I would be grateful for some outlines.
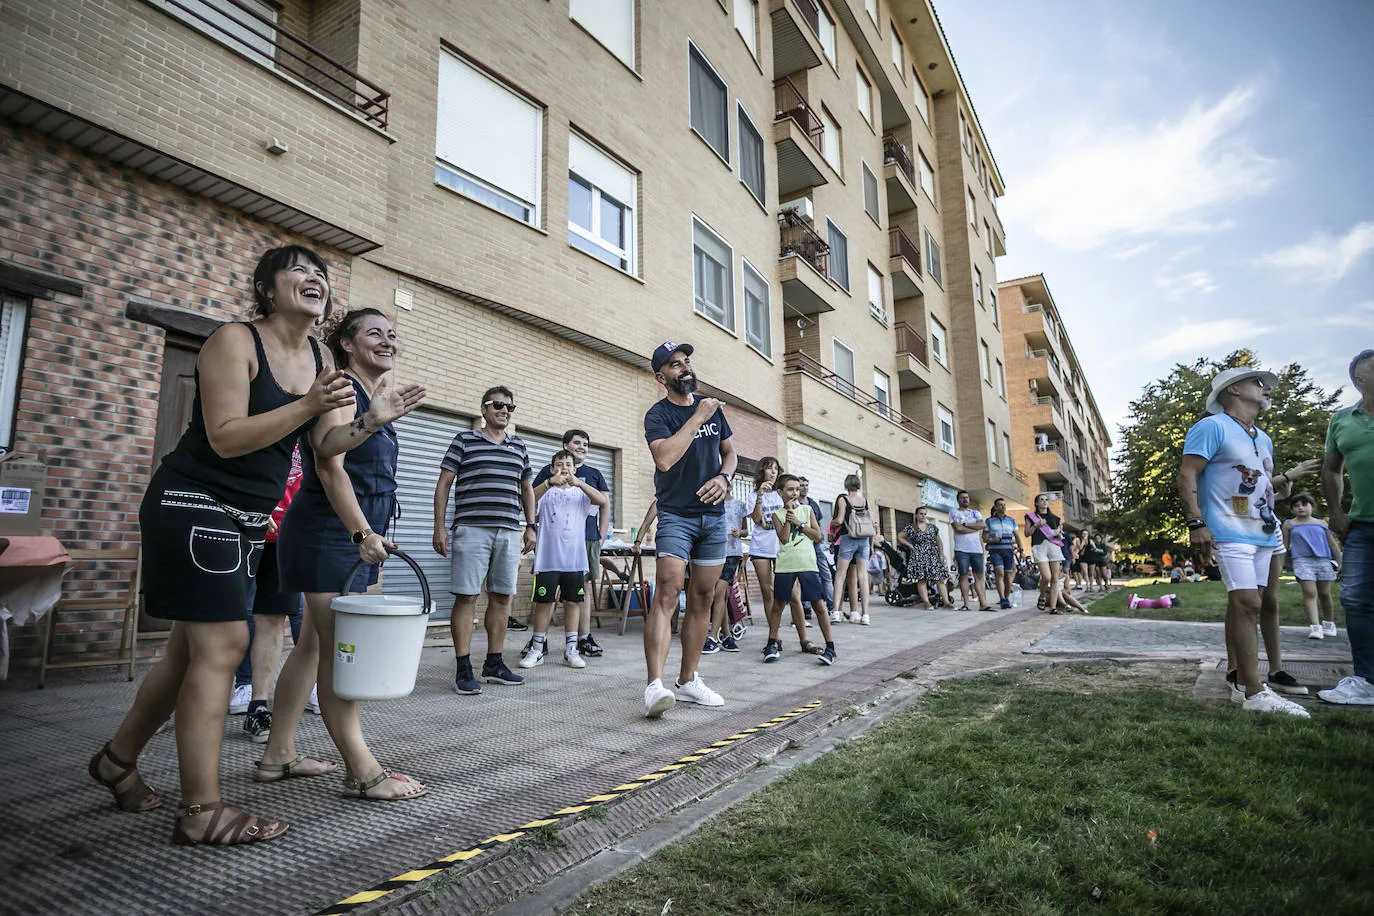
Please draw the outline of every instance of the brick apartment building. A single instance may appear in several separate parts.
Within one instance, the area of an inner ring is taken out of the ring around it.
[[[1044,275],[1039,274],[998,283],[1005,345],[1005,384],[1011,388],[1012,428],[1010,446],[1020,450],[1019,466],[1029,475],[1034,493],[1047,492],[1052,495],[1051,509],[1075,529],[1088,525],[1109,497],[1110,479],[1108,460],[1111,440]],[[1004,369],[998,364],[999,380]]]
[[[1024,505],[1029,483],[1013,462],[1011,406],[992,369],[1003,353],[994,259],[1006,250],[996,203],[1003,184],[933,8],[924,0],[698,0],[669,4],[580,0],[414,0],[21,0],[0,6],[0,290],[4,291],[3,448],[43,455],[51,469],[43,526],[69,546],[119,545],[137,540],[137,506],[148,477],[188,420],[195,352],[216,323],[248,316],[250,270],[264,249],[293,241],[316,247],[330,263],[336,306],[376,306],[393,315],[404,347],[397,375],[427,384],[427,406],[402,422],[400,543],[426,562],[437,593],[447,592],[447,567],[428,547],[437,462],[453,433],[472,424],[483,389],[500,382],[516,390],[518,430],[538,459],[548,458],[565,427],[588,428],[596,444],[590,459],[611,480],[615,526],[635,526],[652,495],[651,459],[642,438],[642,413],[659,394],[646,358],[661,340],[691,341],[706,390],[726,400],[744,470],[767,454],[813,480],[813,494],[829,503],[847,473],[860,472],[889,538],[922,502],[946,509],[958,488]],[[118,621],[76,619],[59,634],[58,654],[92,653],[117,638]],[[36,653],[30,631],[15,642],[20,665]]]

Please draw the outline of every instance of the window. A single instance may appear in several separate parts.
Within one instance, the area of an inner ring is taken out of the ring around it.
[[[864,210],[877,225],[881,226],[879,214],[879,200],[878,183],[876,177],[866,163],[861,160],[863,184],[863,198]]]
[[[878,404],[878,413],[887,418],[890,414],[890,381],[887,375],[875,369],[873,375],[874,396]]]
[[[1009,472],[1013,471],[1012,442],[1010,434],[1004,432],[1002,435],[1003,449],[1003,465]]]
[[[729,245],[700,221],[693,218],[693,260],[695,311],[733,332],[735,327],[733,300],[733,253]]]
[[[753,56],[758,57],[757,35],[758,31],[758,0],[734,0],[734,23],[736,30],[740,33]]]
[[[918,150],[920,177],[920,186],[931,202],[935,204],[935,185],[934,170],[922,151]]]
[[[988,458],[990,465],[996,465],[998,456],[997,447],[997,431],[993,420],[987,419],[986,424]]]
[[[932,278],[943,288],[942,271],[940,256],[940,248],[927,228],[924,232],[926,247],[927,271]]]
[[[977,206],[975,194],[972,189],[968,189],[969,218],[970,222],[974,229],[975,233],[977,232]]]
[[[831,220],[827,219],[828,241],[830,249],[828,262],[830,274],[830,278],[836,282],[846,291],[850,289],[847,255],[847,237]]]
[[[941,364],[947,367],[947,332],[943,325],[936,319],[932,317],[930,321],[930,350],[935,359]]]
[[[868,292],[868,298],[871,314],[886,325],[886,315],[883,290],[883,276],[870,262],[867,266]]]
[[[3,311],[0,315],[0,447],[10,448],[14,441],[14,423],[23,357],[23,353],[28,313],[28,301],[5,294],[3,298]]]
[[[913,68],[913,95],[915,107],[928,126],[930,122],[929,103],[929,97],[917,71]]]
[[[598,42],[632,69],[635,67],[635,0],[569,0],[569,15],[591,34]]]
[[[992,377],[991,373],[990,352],[988,344],[984,341],[980,339],[979,358],[980,372],[984,380],[991,383]]]
[[[955,455],[955,441],[954,418],[953,413],[943,405],[937,405],[937,412],[941,450],[951,455]]]
[[[542,151],[542,108],[452,53],[442,52],[439,66],[435,182],[482,204],[530,225],[539,225]]]
[[[745,342],[766,357],[771,358],[771,331],[770,294],[767,280],[745,259],[743,265],[743,294],[745,310]]]
[[[572,132],[569,139],[569,213],[568,236],[569,244],[623,271],[635,274],[637,175],[578,134]]]
[[[237,51],[245,53],[253,59],[269,66],[274,66],[276,50],[276,30],[247,14],[227,0],[152,0],[153,4],[215,41]],[[278,18],[277,8],[261,0],[239,0],[242,4],[275,24]]]
[[[904,72],[904,46],[895,25],[891,25],[891,46],[890,50],[891,54],[891,61],[900,78]]]
[[[832,338],[832,353],[835,373],[842,381],[842,387],[847,384],[846,394],[855,394],[854,383],[854,356],[853,351],[837,339]]]
[[[975,265],[973,269],[974,275],[974,286],[975,302],[981,306],[984,304],[983,295],[983,279],[980,268]]]
[[[991,318],[993,326],[1000,329],[1000,319],[996,294],[994,290],[988,289],[989,307],[991,314]]]
[[[740,145],[740,158],[739,167],[741,180],[762,206],[765,202],[765,164],[764,141],[741,105],[738,110]]]
[[[996,360],[997,380],[997,386],[999,393],[1004,400],[1007,396],[1006,379],[1006,375],[1004,366],[1001,360]]]
[[[725,83],[694,45],[689,45],[689,74],[690,120],[691,126],[728,164],[730,159],[728,132],[728,91]]]
[[[856,96],[857,106],[865,121],[871,126],[874,122],[871,84],[861,68],[856,68]]]
[[[865,0],[865,8],[869,16],[876,25],[879,24],[879,7],[878,0]]]
[[[820,42],[827,59],[833,66],[836,62],[836,28],[835,23],[826,9],[823,3],[818,2],[819,14],[818,21]]]
[[[969,149],[969,131],[964,113],[960,109],[959,114],[959,127],[961,138],[961,144],[966,153]]]
[[[994,252],[994,247],[992,231],[988,221],[984,219],[983,226],[983,231],[985,239],[986,253],[991,257],[995,257]]]
[[[842,173],[841,162],[841,141],[840,128],[826,107],[822,104],[819,115],[823,125],[822,144],[821,151],[824,159],[838,172]]]

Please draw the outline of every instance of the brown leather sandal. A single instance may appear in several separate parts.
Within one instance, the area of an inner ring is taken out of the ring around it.
[[[112,753],[108,741],[91,760],[88,770],[92,778],[99,782],[112,792],[117,807],[122,811],[139,812],[151,810],[161,806],[161,800],[156,794],[142,779],[137,770],[136,763],[129,763],[121,760]],[[122,770],[114,777],[107,780],[100,775],[100,764],[103,757]]]
[[[806,639],[802,644],[800,651],[805,654],[818,656],[824,654],[824,648]]]
[[[395,801],[412,799],[427,794],[427,789],[403,774],[384,769],[375,776],[367,780],[361,780],[345,775],[343,796],[349,798],[376,801]],[[413,783],[416,789],[396,796],[370,795],[370,790],[389,778],[404,783]]]
[[[287,824],[268,820],[239,811],[226,824],[220,825],[226,811],[233,811],[222,801],[206,804],[190,805],[178,811],[172,842],[177,845],[209,845],[230,846],[270,840],[282,835],[288,828]],[[185,830],[182,824],[184,818],[197,816],[207,812],[214,812],[201,839],[194,839]]]
[[[323,775],[337,771],[338,765],[298,754],[295,759],[281,764],[265,764],[260,760],[256,765],[253,780],[260,783],[267,783],[279,781],[290,778],[304,778]],[[327,768],[316,772],[301,772],[301,765],[307,761],[324,764]]]

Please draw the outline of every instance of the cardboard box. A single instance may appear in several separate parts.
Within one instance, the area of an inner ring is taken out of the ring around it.
[[[0,457],[0,536],[36,535],[40,533],[42,508],[46,489],[47,468],[41,458],[27,457],[12,453]]]

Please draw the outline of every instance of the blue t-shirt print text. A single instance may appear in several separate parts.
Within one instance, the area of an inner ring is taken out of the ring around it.
[[[697,492],[704,484],[721,471],[720,442],[731,438],[732,432],[723,412],[718,409],[698,430],[684,455],[667,471],[656,470],[654,477],[659,510],[682,516],[718,515],[724,511],[722,505],[707,505],[698,498]],[[646,444],[670,438],[692,419],[701,396],[694,396],[692,406],[679,406],[664,398],[655,403],[645,414],[644,429]]]
[[[1267,434],[1257,428],[1253,438],[1235,418],[1219,413],[1201,420],[1189,430],[1185,439],[1184,454],[1199,456],[1209,461],[1198,478],[1199,507],[1215,541],[1251,544],[1260,547],[1277,546],[1277,521],[1273,509],[1275,498],[1271,479],[1273,471],[1273,445]]]

